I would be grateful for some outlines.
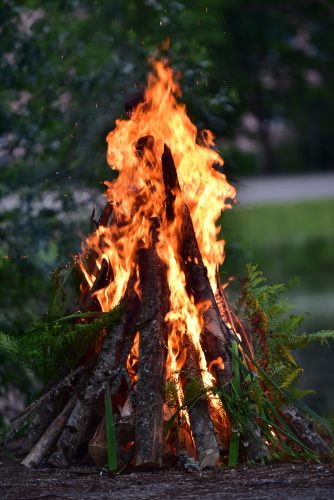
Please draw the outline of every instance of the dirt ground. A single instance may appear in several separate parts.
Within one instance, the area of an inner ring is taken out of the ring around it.
[[[93,467],[73,467],[67,470],[44,468],[30,470],[4,459],[0,464],[0,498],[8,500],[63,499],[81,499],[88,500],[103,499],[132,500],[151,499],[218,499],[222,498],[235,499],[304,499],[334,499],[334,464],[321,464],[289,463],[268,465],[242,466],[235,469],[225,469],[192,473],[188,473],[175,470],[167,470],[156,472],[131,472],[113,476],[107,472]]]

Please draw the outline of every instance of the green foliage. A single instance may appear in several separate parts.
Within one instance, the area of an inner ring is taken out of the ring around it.
[[[22,362],[25,367],[30,369],[47,384],[49,382],[59,378],[75,367],[89,352],[93,354],[101,339],[101,332],[109,330],[119,319],[119,308],[115,308],[111,313],[74,313],[66,314],[65,307],[66,300],[65,285],[71,274],[71,270],[58,270],[54,275],[54,288],[51,298],[48,313],[43,320],[35,323],[33,327],[23,335],[16,337],[0,332],[0,351]]]
[[[232,370],[233,376],[231,384],[232,394],[232,404],[240,398],[241,388],[240,373],[240,369],[238,359],[238,345],[236,341],[232,341]],[[238,462],[239,449],[240,439],[240,431],[237,427],[235,430],[233,419],[231,423],[232,428],[231,435],[229,451],[229,455],[228,464],[229,467],[235,467]]]
[[[297,333],[304,318],[300,315],[291,315],[287,316],[287,312],[291,309],[290,305],[281,300],[283,293],[293,285],[294,280],[287,285],[268,285],[266,279],[256,266],[249,264],[246,268],[247,274],[242,287],[242,293],[238,303],[239,312],[245,320],[249,329],[256,359],[269,376],[283,389],[296,388],[299,377],[303,370],[298,364],[292,351],[306,347],[315,342],[325,343],[330,339],[334,339],[334,331],[329,330],[312,333]]]

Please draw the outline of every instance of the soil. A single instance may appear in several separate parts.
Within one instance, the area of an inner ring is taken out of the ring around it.
[[[64,470],[47,468],[27,469],[17,463],[3,459],[0,463],[0,498],[8,500],[67,499],[101,500],[106,499],[128,500],[155,499],[218,499],[223,498],[243,500],[258,499],[334,499],[334,464],[282,463],[269,465],[241,466],[234,469],[222,469],[200,472],[188,473],[173,469],[151,472],[129,472],[114,476],[104,470],[86,466],[74,467]]]

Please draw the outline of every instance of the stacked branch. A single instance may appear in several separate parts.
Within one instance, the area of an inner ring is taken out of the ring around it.
[[[22,463],[27,466],[36,466],[43,460],[56,467],[67,467],[84,450],[98,448],[105,442],[104,391],[109,388],[114,409],[117,446],[120,462],[125,465],[131,462],[140,469],[161,468],[164,464],[164,415],[168,329],[165,318],[170,308],[170,294],[167,279],[167,267],[160,258],[156,249],[162,220],[154,216],[151,220],[150,244],[138,246],[134,259],[133,271],[119,306],[121,313],[119,322],[111,328],[101,331],[100,350],[34,403],[13,424],[13,428],[6,441],[11,441],[19,429],[26,423],[28,431],[20,444],[21,453],[26,455]],[[237,339],[240,349],[249,354],[245,356],[249,369],[255,371],[251,358],[252,351],[247,332],[229,305],[221,287],[214,296],[198,245],[189,209],[184,203],[172,154],[166,144],[161,161],[166,198],[164,207],[168,226],[173,229],[177,210],[181,210],[183,224],[177,229],[179,265],[185,276],[187,295],[193,300],[204,321],[200,340],[207,364],[211,369],[224,402],[224,394],[230,395],[232,391],[232,342]],[[212,420],[208,390],[203,383],[198,349],[193,344],[190,331],[183,338],[186,355],[180,378],[200,468],[213,467],[219,461],[220,451],[217,436],[219,432]],[[322,457],[329,456],[329,447],[290,404],[280,411],[299,439]],[[115,277],[110,265],[104,258],[97,273],[96,254],[89,255],[88,264],[96,276],[93,286],[83,294],[81,305],[83,311],[97,312],[101,309],[95,293],[107,286]],[[269,452],[256,419],[250,416],[242,431],[248,460],[257,461],[269,457]],[[127,369],[127,361],[133,349],[137,332],[139,336],[137,379],[133,382]],[[113,217],[112,207],[108,202],[97,225],[119,224]],[[137,152],[140,156],[145,148],[153,149],[154,139],[148,135],[137,142]],[[197,387],[197,392],[193,398],[188,398],[190,385]]]

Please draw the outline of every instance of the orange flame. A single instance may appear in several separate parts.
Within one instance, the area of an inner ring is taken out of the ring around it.
[[[190,211],[200,251],[214,292],[216,288],[215,270],[224,260],[224,240],[217,241],[217,235],[221,229],[217,222],[222,212],[236,196],[235,189],[227,181],[225,176],[213,168],[214,163],[222,164],[223,160],[213,148],[214,138],[212,133],[205,129],[198,138],[198,131],[187,115],[185,106],[176,100],[181,94],[179,85],[173,78],[173,70],[163,61],[152,61],[153,71],[149,75],[143,103],[137,105],[129,119],[117,119],[115,129],[107,135],[108,148],[107,155],[108,165],[119,173],[116,180],[105,183],[107,187],[106,197],[113,206],[115,223],[108,227],[99,227],[86,241],[86,248],[93,249],[97,257],[94,271],[87,270],[82,260],[81,266],[89,287],[93,285],[103,260],[107,260],[113,271],[113,280],[103,289],[95,292],[103,311],[108,311],[118,304],[126,289],[129,278],[135,267],[135,254],[138,247],[148,247],[151,242],[150,230],[152,217],[158,217],[160,221],[159,238],[156,248],[160,258],[168,265],[168,281],[170,292],[170,310],[165,319],[170,327],[168,342],[167,378],[174,376],[182,367],[186,353],[183,348],[183,335],[188,334],[199,353],[200,366],[205,386],[211,387],[215,380],[209,371],[200,343],[202,321],[200,312],[186,292],[185,277],[178,264],[178,233],[181,226],[180,214],[181,203],[185,202]],[[171,148],[175,162],[183,199],[175,198],[175,221],[171,224],[167,224],[164,207],[166,195],[162,178],[161,158],[165,142]],[[133,365],[137,355],[138,338],[128,361],[128,367],[134,380]],[[210,403],[218,410],[219,406],[213,397]],[[146,141],[139,145],[138,140],[145,137]]]

